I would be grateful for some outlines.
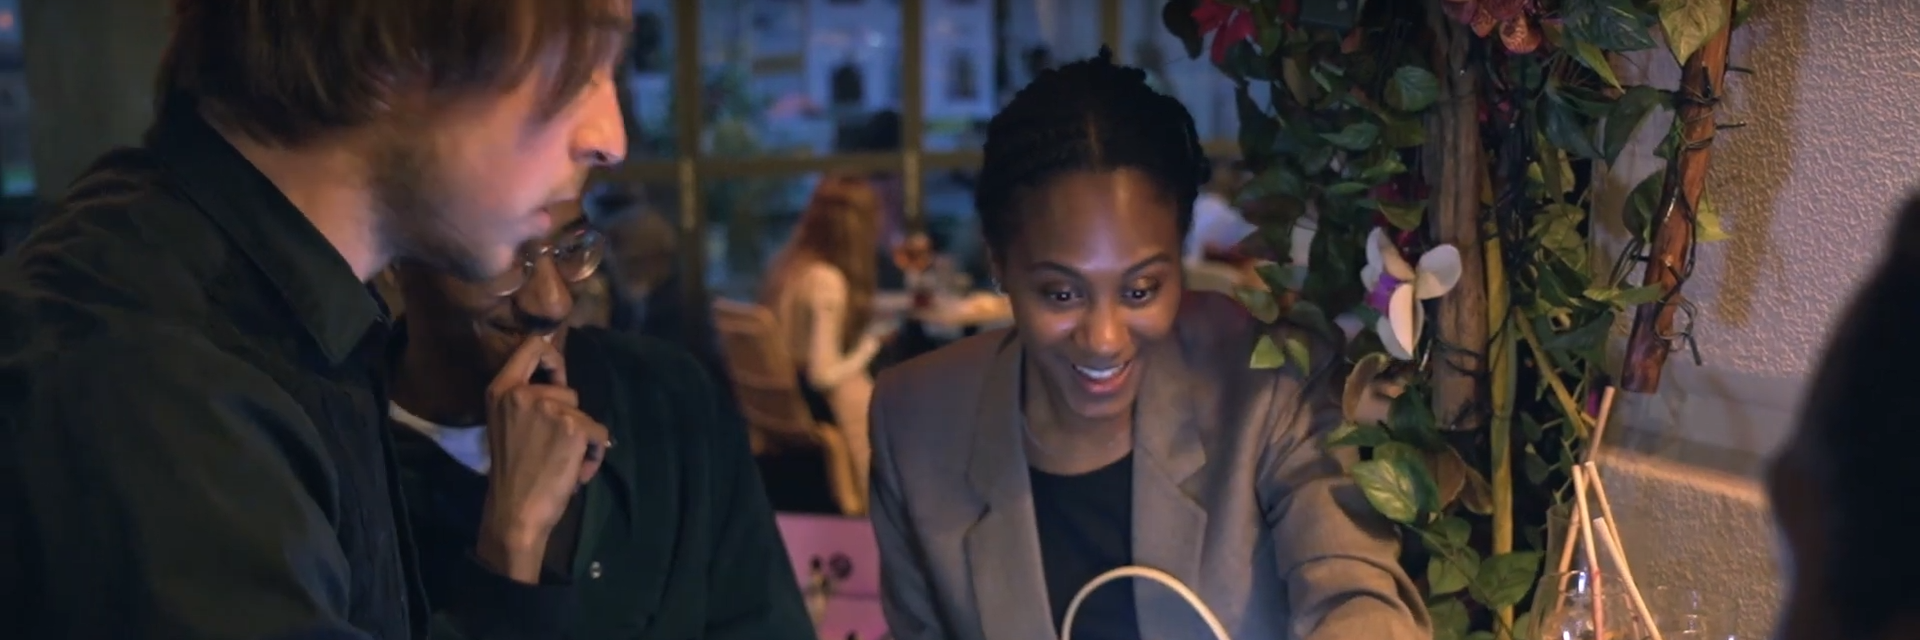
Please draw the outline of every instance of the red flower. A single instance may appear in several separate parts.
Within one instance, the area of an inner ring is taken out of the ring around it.
[[[1198,24],[1201,35],[1212,33],[1211,58],[1216,64],[1224,63],[1228,51],[1232,45],[1251,39],[1257,31],[1251,12],[1213,0],[1203,0],[1190,14]]]

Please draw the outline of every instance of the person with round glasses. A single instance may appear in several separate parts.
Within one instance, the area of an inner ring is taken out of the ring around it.
[[[563,628],[545,630],[539,637],[572,638],[736,637],[777,640],[813,637],[810,624],[735,410],[695,358],[677,345],[600,328],[568,325],[574,309],[574,286],[596,274],[609,244],[574,204],[553,209],[554,232],[522,247],[510,270],[473,282],[419,264],[401,264],[392,274],[404,309],[390,356],[390,418],[422,577],[432,606],[459,607],[475,597],[470,576],[483,569],[528,577],[542,587],[530,605],[541,610],[572,613]],[[513,540],[539,548],[538,562],[516,567],[481,567],[473,550],[485,540]],[[540,472],[561,456],[579,456],[579,443],[588,451],[579,477],[553,478]],[[544,506],[535,517],[495,512],[494,503],[526,500],[530,494]]]

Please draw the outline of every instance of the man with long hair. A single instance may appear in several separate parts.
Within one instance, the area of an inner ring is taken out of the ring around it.
[[[614,94],[613,68],[629,28],[631,7],[620,0],[173,0],[171,41],[159,66],[157,118],[141,147],[110,152],[83,175],[0,273],[0,518],[0,617],[19,638],[293,638],[554,637],[566,594],[530,571],[545,551],[539,540],[610,447],[606,431],[529,378],[501,381],[489,393],[496,429],[514,436],[522,462],[493,473],[463,607],[427,614],[395,485],[379,365],[388,318],[365,282],[399,256],[480,284],[512,268],[526,243],[549,234],[551,206],[576,199],[589,169],[621,160],[627,145]],[[550,370],[559,352],[536,344],[530,357]]]

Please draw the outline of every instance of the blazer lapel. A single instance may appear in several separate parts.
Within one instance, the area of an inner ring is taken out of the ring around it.
[[[1155,346],[1148,361],[1135,411],[1135,443],[1132,530],[1134,564],[1160,569],[1190,586],[1199,585],[1208,515],[1186,486],[1208,461],[1197,419],[1198,373],[1190,368],[1176,339]],[[1164,585],[1135,579],[1136,615],[1142,638],[1207,638],[1210,634],[1186,602]]]
[[[1010,334],[1000,347],[991,370],[987,374],[974,420],[968,479],[982,502],[982,514],[965,535],[964,545],[982,636],[989,640],[1055,638],[1044,580],[1030,484],[1020,430],[1023,419],[1018,404],[1021,364],[1020,350]]]

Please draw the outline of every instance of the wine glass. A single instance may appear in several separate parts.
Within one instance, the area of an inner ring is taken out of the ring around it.
[[[1715,598],[1692,589],[1666,586],[1659,586],[1647,592],[1647,603],[1654,619],[1654,624],[1664,640],[1731,640],[1735,637],[1733,631],[1734,616],[1729,608]]]
[[[1597,577],[1584,569],[1560,573],[1549,573],[1540,580],[1535,592],[1530,628],[1517,629],[1515,637],[1527,640],[1640,640],[1640,627],[1622,583],[1602,575]]]

